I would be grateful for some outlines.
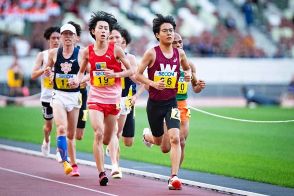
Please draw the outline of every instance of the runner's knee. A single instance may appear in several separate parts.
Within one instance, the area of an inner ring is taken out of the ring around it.
[[[78,130],[77,128],[76,135],[76,140],[82,140],[83,138],[83,130]]]
[[[58,135],[65,135],[66,133],[66,127],[63,125],[59,125],[57,128]]]
[[[166,146],[161,146],[161,151],[164,153],[168,153],[170,150],[171,149]]]
[[[133,140],[131,139],[132,140],[126,139],[124,141],[125,146],[130,147],[133,145]]]
[[[186,141],[186,139],[184,138],[180,138],[180,144],[182,148],[185,147]]]
[[[52,129],[52,125],[44,125],[43,129],[46,133],[50,133]]]
[[[94,138],[97,143],[99,143],[103,140],[103,136],[102,132],[95,130],[94,134]]]
[[[71,140],[75,139],[74,138],[74,133],[73,132],[69,132],[68,130],[67,134],[67,138]]]
[[[170,136],[170,143],[176,145],[180,143],[180,138],[176,136]]]

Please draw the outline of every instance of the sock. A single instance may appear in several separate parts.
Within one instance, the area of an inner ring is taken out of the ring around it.
[[[58,136],[57,139],[57,147],[60,153],[61,157],[63,161],[67,161],[67,145],[66,136]]]

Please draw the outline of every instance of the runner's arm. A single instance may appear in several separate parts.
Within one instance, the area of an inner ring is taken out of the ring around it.
[[[41,66],[43,62],[43,53],[41,52],[39,52],[37,56],[35,61],[35,65],[32,71],[31,78],[32,79],[36,79],[41,76],[44,72],[45,69],[41,69]]]

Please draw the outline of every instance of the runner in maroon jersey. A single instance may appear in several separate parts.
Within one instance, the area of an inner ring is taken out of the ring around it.
[[[171,47],[174,39],[174,33],[176,25],[173,17],[169,16],[165,17],[157,13],[157,17],[153,21],[153,31],[156,38],[159,42],[159,45],[146,51],[139,66],[136,78],[139,81],[149,86],[149,98],[147,104],[147,113],[149,124],[153,137],[149,138],[154,144],[159,145],[161,144],[164,132],[164,119],[166,122],[168,135],[170,139],[171,149],[170,157],[171,159],[171,177],[168,186],[170,190],[181,190],[181,182],[177,175],[179,170],[179,166],[181,154],[180,139],[179,131],[180,125],[180,113],[177,107],[176,95],[177,93],[177,85],[180,74],[180,65],[183,68],[186,82],[191,81],[191,73],[189,64],[186,57],[185,52],[181,49]],[[143,77],[143,71],[147,68],[148,74],[148,78]]]

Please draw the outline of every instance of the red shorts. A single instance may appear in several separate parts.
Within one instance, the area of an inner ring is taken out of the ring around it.
[[[116,104],[109,104],[93,103],[88,103],[88,109],[91,110],[95,110],[100,111],[104,113],[104,116],[113,115],[117,115],[120,111],[120,109],[118,105]]]

